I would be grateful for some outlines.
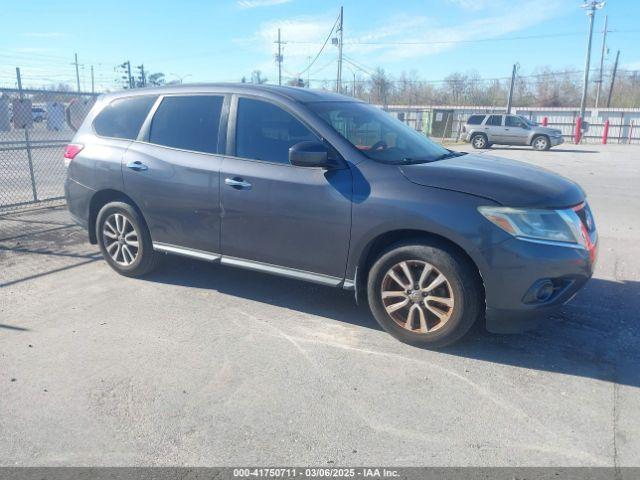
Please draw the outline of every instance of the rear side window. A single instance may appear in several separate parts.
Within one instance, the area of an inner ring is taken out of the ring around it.
[[[480,125],[485,117],[485,115],[471,115],[467,121],[467,124],[474,125]]]
[[[288,163],[288,151],[291,146],[304,141],[318,141],[317,137],[303,124],[290,114],[279,107],[263,101],[244,98],[240,98],[238,102],[236,133],[236,153],[238,157],[283,163]]]
[[[116,99],[108,105],[98,114],[93,123],[94,129],[99,136],[127,139],[132,140],[137,138],[140,128],[157,97],[155,96],[142,96],[126,98]]]
[[[486,125],[497,126],[501,126],[502,124],[502,116],[500,115],[490,115],[486,123]]]
[[[217,153],[220,119],[223,100],[223,96],[192,95],[194,96],[170,96],[164,98],[155,113],[150,127],[149,142],[158,145],[207,153]]]

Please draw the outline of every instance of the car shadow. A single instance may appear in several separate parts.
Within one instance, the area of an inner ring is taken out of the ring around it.
[[[455,345],[439,351],[443,355],[451,355],[522,368],[553,372],[640,387],[640,327],[637,321],[637,313],[640,309],[640,282],[631,281],[617,282],[593,278],[573,300],[531,332],[512,335],[495,335],[487,332],[478,324],[473,332]],[[365,306],[357,306],[352,292],[225,266],[168,256],[158,270],[144,279],[149,281],[218,291],[225,294],[290,309],[365,328],[381,330]]]

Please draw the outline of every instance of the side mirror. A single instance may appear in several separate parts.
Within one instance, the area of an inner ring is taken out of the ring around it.
[[[327,169],[335,166],[335,162],[329,159],[329,152],[326,146],[321,143],[312,141],[305,141],[293,145],[289,150],[289,160],[292,165],[304,167],[318,167]]]

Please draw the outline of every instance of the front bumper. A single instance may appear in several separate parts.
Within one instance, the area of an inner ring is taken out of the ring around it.
[[[559,137],[550,137],[550,142],[551,146],[556,146],[561,144],[564,143],[564,138],[561,136],[557,136]]]
[[[486,301],[486,326],[489,331],[496,333],[513,333],[525,331],[536,327],[540,321],[552,314],[556,309],[569,301],[582,288],[594,272],[597,243],[591,251],[583,248],[536,243],[513,238],[505,241],[482,253],[486,264],[481,270],[485,287]],[[542,302],[532,297],[531,292],[542,282],[551,282],[554,287],[552,296]]]

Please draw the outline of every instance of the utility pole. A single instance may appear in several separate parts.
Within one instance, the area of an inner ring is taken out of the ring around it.
[[[92,64],[90,68],[91,76],[91,92],[92,94],[95,93],[95,89],[94,74],[94,67]]]
[[[79,92],[81,91],[80,82],[79,72],[78,55],[79,54],[75,53],[75,60],[74,62],[76,74],[77,88],[77,92]]]
[[[605,15],[605,20],[602,40],[601,53],[599,73],[599,79],[597,85],[595,104],[595,108],[598,109],[599,105],[599,101],[600,97],[603,80],[603,75],[604,59],[606,48],[607,25],[608,21],[608,16]]]
[[[343,6],[341,6],[340,9],[339,25],[338,32],[339,30],[338,45],[338,68],[337,73],[336,92],[341,94],[342,76],[343,50]]]
[[[511,113],[512,104],[514,87],[515,87],[515,80],[517,72],[519,66],[518,62],[513,65],[512,73],[509,90],[507,109],[506,113],[509,114]]]
[[[128,80],[129,82],[129,88],[131,89],[135,88],[134,82],[133,78],[131,74],[131,70],[130,61],[127,61],[126,63]]]
[[[281,48],[283,43],[281,39],[281,30],[282,29],[278,28],[278,38],[276,42],[274,42],[278,44],[278,52],[276,56],[276,60],[278,64],[278,84],[282,86],[282,60],[283,62],[282,48]]]
[[[584,74],[583,87],[580,110],[580,118],[584,121],[588,88],[590,61],[593,30],[595,11],[604,7],[605,3],[604,1],[591,0],[586,2],[580,7],[585,9],[589,18],[589,31],[588,35]]]
[[[124,83],[124,89],[130,89],[135,88],[134,82],[131,74],[131,70],[130,61],[128,60],[119,65],[115,68],[122,69],[121,74],[121,78]]]
[[[138,86],[141,87],[145,87],[146,85],[146,77],[144,68],[144,64],[140,64],[142,65],[137,66],[138,71],[139,69]],[[134,81],[135,83],[135,78]]]
[[[616,54],[612,75],[607,101],[607,108],[611,107],[610,106],[612,95],[618,64],[620,51],[618,50]]]

